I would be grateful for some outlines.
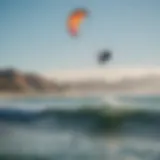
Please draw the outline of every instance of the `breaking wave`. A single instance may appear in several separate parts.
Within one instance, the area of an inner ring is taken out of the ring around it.
[[[141,134],[148,133],[146,134],[153,133],[159,135],[160,131],[159,125],[160,123],[160,111],[140,110],[120,110],[116,112],[112,112],[112,110],[106,110],[107,106],[104,106],[98,109],[89,108],[92,106],[86,106],[81,109],[75,109],[77,110],[69,109],[46,109],[38,111],[29,111],[17,109],[5,108],[0,108],[0,121],[2,122],[14,124],[19,124],[37,127],[43,128],[68,130],[66,129],[76,130],[95,133],[105,133],[112,132],[125,133],[123,132],[141,133]]]

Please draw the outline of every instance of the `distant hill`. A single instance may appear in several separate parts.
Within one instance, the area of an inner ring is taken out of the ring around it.
[[[0,70],[0,92],[56,92],[56,93],[60,91],[68,92],[73,91],[74,94],[80,92],[91,93],[99,91],[103,91],[111,93],[114,92],[131,92],[129,93],[137,92],[141,92],[145,93],[156,92],[160,93],[160,75],[156,75],[156,74],[144,76],[140,78],[125,78],[116,82],[108,82],[104,80],[98,79],[91,79],[80,81],[61,83],[61,84],[53,80],[51,81],[40,75],[39,75],[32,73],[22,73],[21,71],[13,69],[3,69],[5,70]]]
[[[50,81],[39,75],[35,74],[23,73],[17,70],[13,69],[2,69],[4,70],[0,70],[0,91],[7,91],[20,92],[37,91],[58,91],[60,87],[59,87],[58,83],[51,81]]]
[[[149,74],[151,75],[144,76],[140,78],[125,78],[116,82],[106,82],[108,81],[90,79],[90,80],[76,82],[68,83],[68,88],[73,91],[73,90],[76,91],[76,90],[88,92],[97,91],[105,91],[110,93],[113,92],[127,92],[134,93],[132,92],[155,93],[160,93],[160,75],[152,74],[153,75]]]

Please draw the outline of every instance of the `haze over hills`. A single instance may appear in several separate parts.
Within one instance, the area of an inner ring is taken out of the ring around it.
[[[62,82],[68,84],[70,90],[75,91],[77,90],[82,91],[88,92],[88,91],[92,92],[97,91],[104,91],[109,93],[116,92],[127,92],[132,93],[136,92],[141,93],[160,93],[160,68],[156,67],[136,67],[126,68],[119,67],[117,68],[113,68],[87,69],[67,70],[57,71],[55,70],[45,75],[53,79],[56,78]]]
[[[134,78],[125,78],[116,82],[110,82],[98,80],[92,80],[77,82],[68,83],[70,89],[72,90],[89,91],[104,91],[110,93],[115,92],[120,92],[125,93],[123,92],[136,93],[160,93],[160,75],[147,75],[149,76],[145,76],[142,78],[138,78],[132,79]]]
[[[136,66],[132,67],[123,67],[119,66],[117,67],[106,67],[98,68],[100,67],[94,68],[82,68],[72,69],[54,70],[50,71],[43,74],[45,76],[51,79],[56,79],[59,81],[64,82],[68,81],[69,82],[75,82],[87,80],[105,80],[108,82],[117,82],[124,79],[124,78],[131,79],[142,78],[148,76],[148,77],[156,75],[160,75],[160,67],[141,67]]]

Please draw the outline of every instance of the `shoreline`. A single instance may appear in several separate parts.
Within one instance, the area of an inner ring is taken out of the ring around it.
[[[46,97],[51,96],[59,96],[63,94],[58,93],[50,92],[52,93],[48,92],[49,93],[43,92],[30,92],[24,93],[10,92],[0,92],[0,98],[10,99],[11,98],[20,98],[35,97],[39,97],[43,96],[41,97],[48,96]]]
[[[69,91],[65,92],[0,92],[0,99],[6,99],[19,98],[42,97],[77,97],[94,96],[126,96],[141,96],[146,95],[144,96],[151,95],[156,96],[160,95],[160,91],[156,92],[150,91],[151,92],[141,91],[115,91],[111,92],[107,91],[97,92],[92,92],[74,91]]]

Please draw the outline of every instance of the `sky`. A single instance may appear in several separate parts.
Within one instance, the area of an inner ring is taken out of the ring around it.
[[[24,71],[47,72],[54,70],[76,69],[97,68],[99,67],[96,60],[98,54],[103,50],[108,49],[113,52],[113,57],[109,64],[106,66],[111,68],[116,66],[131,67],[141,66],[145,67],[152,66],[159,67],[160,63],[160,0],[13,0],[0,0],[0,67],[13,67]],[[73,38],[68,34],[66,26],[66,21],[69,14],[72,10],[79,7],[88,9],[90,14],[81,25],[78,38]]]

